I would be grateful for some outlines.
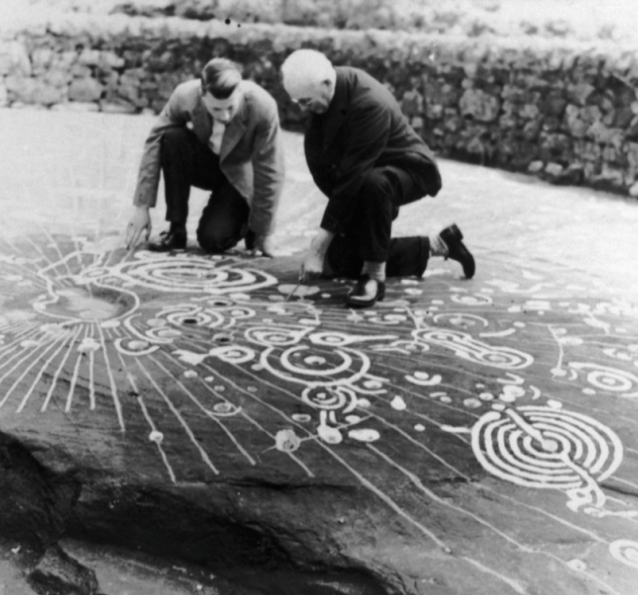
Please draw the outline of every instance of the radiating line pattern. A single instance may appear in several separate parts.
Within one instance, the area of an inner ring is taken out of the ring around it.
[[[49,250],[32,238],[5,240],[0,255],[0,286],[3,298],[0,319],[0,414],[45,416],[59,410],[70,423],[83,411],[109,417],[125,442],[133,428],[146,427],[149,456],[156,456],[166,481],[178,486],[188,482],[183,457],[202,480],[276,464],[293,482],[315,481],[328,471],[343,481],[360,485],[401,520],[450,557],[522,594],[527,586],[494,559],[478,559],[467,545],[452,542],[413,508],[409,494],[398,487],[407,484],[435,513],[475,524],[494,536],[495,552],[508,550],[553,561],[569,573],[576,572],[561,552],[543,551],[470,504],[452,501],[427,483],[430,475],[463,481],[524,517],[562,525],[571,534],[583,536],[608,549],[611,559],[631,567],[636,544],[625,534],[609,535],[587,518],[622,518],[633,526],[638,514],[630,506],[606,493],[605,484],[615,481],[635,487],[635,445],[625,445],[600,399],[619,400],[622,406],[633,407],[638,393],[636,308],[621,302],[575,303],[562,288],[531,275],[530,283],[504,284],[497,278],[474,289],[432,269],[424,282],[409,280],[388,283],[388,300],[373,310],[358,312],[341,307],[344,284],[325,285],[284,303],[289,287],[239,253],[224,255],[126,253],[111,240],[48,235]],[[565,494],[567,507],[548,509],[525,500],[524,493],[548,488]],[[622,593],[605,576],[582,569],[577,572],[612,593]],[[506,493],[493,487],[495,479],[512,485]],[[635,418],[622,421],[635,431]]]

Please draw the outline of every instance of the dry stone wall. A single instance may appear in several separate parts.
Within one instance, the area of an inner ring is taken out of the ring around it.
[[[224,55],[245,65],[244,75],[266,87],[279,102],[284,127],[301,127],[302,117],[288,99],[279,81],[279,66],[289,53],[303,46],[324,51],[334,63],[361,66],[386,84],[399,97],[407,118],[439,155],[512,170],[530,172],[556,183],[583,184],[638,196],[638,62],[633,51],[600,42],[596,47],[563,40],[491,38],[476,38],[375,31],[337,31],[269,25],[190,21],[177,18],[149,18],[118,15],[96,16],[72,13],[43,16],[5,28],[0,37],[0,105],[16,108],[30,104],[47,108],[130,113],[159,112],[177,83],[196,76],[209,58]]]

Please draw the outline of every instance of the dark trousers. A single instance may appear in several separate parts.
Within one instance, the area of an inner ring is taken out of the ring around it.
[[[356,277],[360,275],[364,261],[379,262],[386,262],[386,276],[422,276],[427,266],[430,248],[428,236],[391,238],[392,222],[398,215],[400,206],[414,201],[425,196],[427,187],[418,175],[408,169],[391,166],[386,166],[373,169],[368,175],[357,196],[353,215],[346,224],[344,231],[333,239],[327,254],[328,263],[336,276]]]
[[[190,186],[212,191],[211,197],[201,216],[197,231],[197,239],[203,249],[210,252],[219,252],[232,248],[247,234],[248,220],[250,209],[246,201],[227,179],[220,168],[219,157],[207,146],[200,142],[196,135],[187,128],[178,127],[169,129],[162,135],[161,146],[161,167],[164,178],[166,203],[167,207],[166,220],[174,224],[186,224],[189,208]]]

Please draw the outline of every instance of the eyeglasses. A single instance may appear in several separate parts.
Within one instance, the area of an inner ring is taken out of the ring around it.
[[[301,98],[299,99],[292,99],[293,102],[301,107],[308,107],[312,101],[312,98]]]

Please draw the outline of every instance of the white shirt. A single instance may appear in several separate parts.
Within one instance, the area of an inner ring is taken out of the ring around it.
[[[209,140],[209,144],[212,150],[215,154],[219,155],[224,134],[226,127],[226,125],[213,118],[213,126],[211,135]]]

